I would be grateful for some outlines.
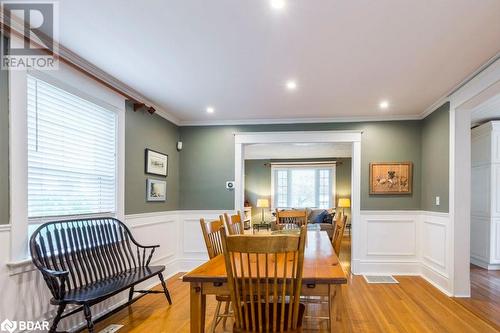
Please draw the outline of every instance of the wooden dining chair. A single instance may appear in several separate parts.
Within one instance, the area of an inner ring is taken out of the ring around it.
[[[276,224],[279,229],[286,228],[284,229],[300,227],[307,224],[307,215],[308,215],[306,210],[286,210],[280,211],[276,208]]]
[[[233,215],[229,215],[228,213],[224,213],[224,222],[226,230],[229,235],[243,235],[244,233],[244,225],[243,220],[241,217],[241,212],[237,210],[237,214]]]
[[[332,243],[335,253],[339,256],[341,245],[345,227],[347,220],[347,216],[345,216],[341,214],[339,214],[336,221],[335,226],[334,235]]]
[[[222,239],[221,235],[225,232],[222,214],[218,220],[211,221],[207,221],[203,218],[200,219],[200,223],[209,258],[211,259],[223,253]],[[217,304],[210,330],[213,333],[220,322],[222,321],[225,330],[227,319],[233,315],[229,312],[231,299],[229,296],[216,296]],[[221,313],[221,308],[223,303],[226,305],[223,313]]]
[[[300,231],[300,235],[269,235],[265,236],[247,235],[238,235],[230,236],[222,234],[223,250],[235,322],[233,332],[301,332],[302,323],[305,307],[300,301],[306,233],[306,229],[304,225]]]

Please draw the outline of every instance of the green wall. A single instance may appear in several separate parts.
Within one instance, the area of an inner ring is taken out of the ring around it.
[[[225,189],[225,181],[234,179],[234,132],[285,131],[362,130],[361,173],[361,210],[420,210],[421,192],[421,121],[389,121],[387,122],[347,123],[293,124],[269,125],[221,126],[180,127],[180,131],[184,147],[180,157],[181,180],[180,195],[180,209],[215,209],[222,210],[233,209],[234,203],[233,193]],[[412,195],[382,196],[369,196],[368,191],[369,163],[373,161],[412,161],[414,165],[413,191]]]
[[[422,121],[422,139],[421,143],[422,149],[422,188],[421,209],[426,211],[449,212],[449,102],[443,105]],[[440,196],[440,206],[436,206],[435,201],[436,196]]]
[[[252,211],[253,218],[257,220],[261,218],[261,210],[256,208],[257,199],[262,198],[271,198],[271,167],[265,164],[271,163],[271,159],[258,159],[254,160],[245,160],[245,198],[253,208]],[[272,162],[309,162],[331,160],[338,162],[336,166],[336,178],[335,182],[336,192],[336,201],[341,197],[350,197],[351,193],[351,158],[337,158],[333,157],[326,159],[304,159],[272,160]],[[351,211],[347,209],[345,211],[347,215]]]
[[[9,209],[10,211],[9,204],[9,124],[8,101],[8,72],[0,69],[0,224],[8,224],[10,216]],[[1,35],[0,38],[4,38]]]
[[[272,161],[269,159],[257,159],[253,160],[245,160],[245,201],[248,201],[252,209],[252,220],[260,220],[261,216],[261,209],[256,207],[257,200],[261,198],[267,198],[271,204],[271,168],[268,164]],[[271,208],[265,210],[269,211]]]
[[[179,136],[178,127],[158,115],[150,115],[149,113],[141,111],[133,112],[131,104],[127,104],[126,119],[125,144],[125,214],[133,214],[162,211],[175,210],[178,208],[179,196],[179,153],[176,149],[176,145]],[[168,154],[168,177],[162,177],[145,174],[145,148],[149,148],[163,153]],[[167,198],[166,202],[146,202],[146,178],[163,179],[167,181]]]

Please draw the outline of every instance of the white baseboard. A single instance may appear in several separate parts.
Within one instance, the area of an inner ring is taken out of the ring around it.
[[[479,259],[471,256],[470,261],[473,264],[482,268],[489,270],[500,270],[500,264],[492,264],[490,263]]]
[[[411,275],[416,276],[421,274],[420,262],[385,261],[377,260],[352,260],[351,264],[356,272],[359,274],[376,274],[399,275]]]
[[[424,279],[449,297],[453,296],[451,290],[450,279],[441,273],[434,270],[433,268],[422,263],[421,269],[422,273],[421,275]]]

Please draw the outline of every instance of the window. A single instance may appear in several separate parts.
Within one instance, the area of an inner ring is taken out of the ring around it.
[[[274,208],[329,208],[334,207],[335,187],[335,166],[332,164],[325,164],[285,165],[277,165],[272,166],[272,176],[273,198],[272,203]]]
[[[28,149],[28,218],[50,217],[88,214],[113,213],[116,209],[116,188],[117,116],[114,112],[28,75],[27,99]]]

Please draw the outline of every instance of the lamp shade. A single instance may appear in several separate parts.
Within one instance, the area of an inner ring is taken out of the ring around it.
[[[257,207],[260,208],[268,208],[269,206],[269,200],[267,199],[258,199],[257,202]]]
[[[351,204],[349,198],[340,198],[338,202],[338,207],[341,208],[349,208]]]

